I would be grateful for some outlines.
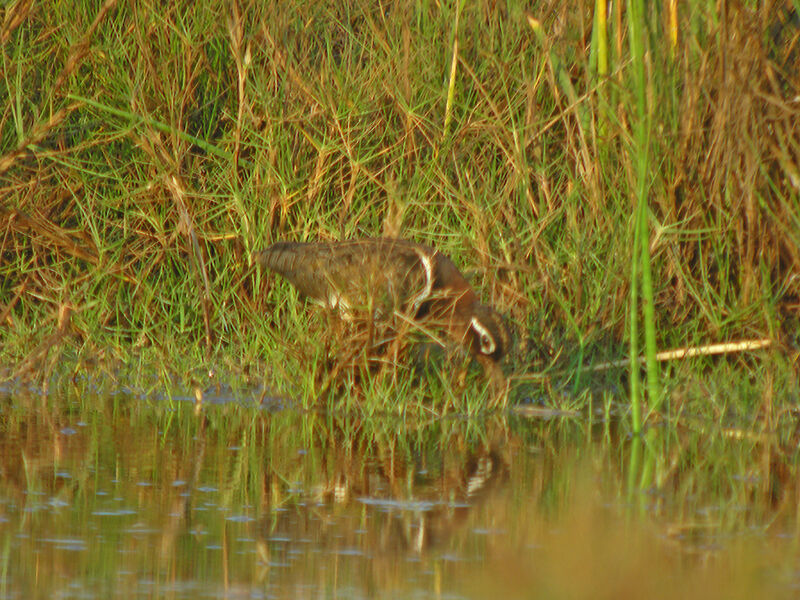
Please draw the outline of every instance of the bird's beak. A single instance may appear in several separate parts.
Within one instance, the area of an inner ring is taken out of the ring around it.
[[[502,370],[499,363],[486,356],[478,356],[477,359],[482,366],[489,383],[493,406],[505,405],[508,399],[508,395],[509,383]]]

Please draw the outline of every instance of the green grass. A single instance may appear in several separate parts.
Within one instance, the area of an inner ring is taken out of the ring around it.
[[[757,377],[797,370],[797,305],[800,294],[799,122],[789,102],[800,87],[784,38],[793,30],[755,29],[753,23],[776,23],[788,14],[743,6],[718,15],[710,2],[691,2],[678,13],[678,46],[673,45],[660,12],[645,13],[645,80],[635,84],[626,25],[611,14],[600,46],[610,48],[606,78],[591,47],[593,13],[516,3],[271,3],[238,7],[202,2],[189,9],[139,3],[73,1],[49,7],[17,1],[1,9],[0,138],[0,376],[45,387],[55,373],[121,377],[145,391],[209,385],[212,380],[259,386],[308,406],[337,401],[346,409],[396,413],[452,410],[481,413],[491,402],[478,371],[462,373],[460,356],[415,369],[413,357],[375,373],[350,359],[347,341],[330,340],[331,321],[299,304],[288,287],[250,268],[249,253],[279,239],[341,239],[358,236],[397,235],[436,245],[466,271],[482,297],[507,315],[518,340],[507,367],[514,374],[511,403],[531,395],[559,405],[563,391],[577,394],[619,388],[622,372],[588,376],[585,366],[626,357],[630,341],[630,277],[634,243],[635,200],[647,190],[644,239],[651,261],[655,343],[658,349],[764,337],[776,340],[765,365],[758,357],[692,360],[690,375],[727,360]],[[649,144],[633,143],[641,117],[635,97],[645,91]],[[543,371],[553,375],[538,390],[522,380]]]

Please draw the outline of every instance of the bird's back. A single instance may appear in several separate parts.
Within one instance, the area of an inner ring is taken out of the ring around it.
[[[344,242],[277,242],[265,250],[256,253],[255,257],[261,265],[283,276],[304,296],[332,307],[344,304],[349,308],[365,307],[369,304],[384,305],[392,309],[402,307],[408,303],[417,303],[416,309],[430,292],[437,253],[432,248],[404,240],[371,238]]]

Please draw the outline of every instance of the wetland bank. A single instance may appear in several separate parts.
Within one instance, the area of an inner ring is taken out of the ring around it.
[[[798,354],[800,262],[798,13],[795,4],[670,3],[644,11],[640,3],[486,2],[196,3],[189,7],[123,1],[39,3],[17,0],[0,9],[0,197],[0,597],[622,597],[789,597],[798,585]],[[366,237],[404,238],[447,255],[481,302],[496,309],[514,339],[502,365],[508,386],[499,397],[465,350],[415,322],[365,327],[307,305],[289,284],[252,266],[252,254],[279,241],[339,241]],[[395,335],[390,352],[370,353],[373,339]]]

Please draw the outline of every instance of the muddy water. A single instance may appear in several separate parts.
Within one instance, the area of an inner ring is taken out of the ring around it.
[[[190,402],[138,399],[123,395],[66,392],[58,397],[11,395],[0,396],[0,598],[464,598],[791,597],[800,581],[796,443],[791,430],[769,434],[721,427],[701,420],[655,431],[645,440],[634,440],[618,425],[591,422],[587,417],[522,418],[513,414],[476,420],[448,417],[419,421],[268,410],[234,398],[196,410]]]

